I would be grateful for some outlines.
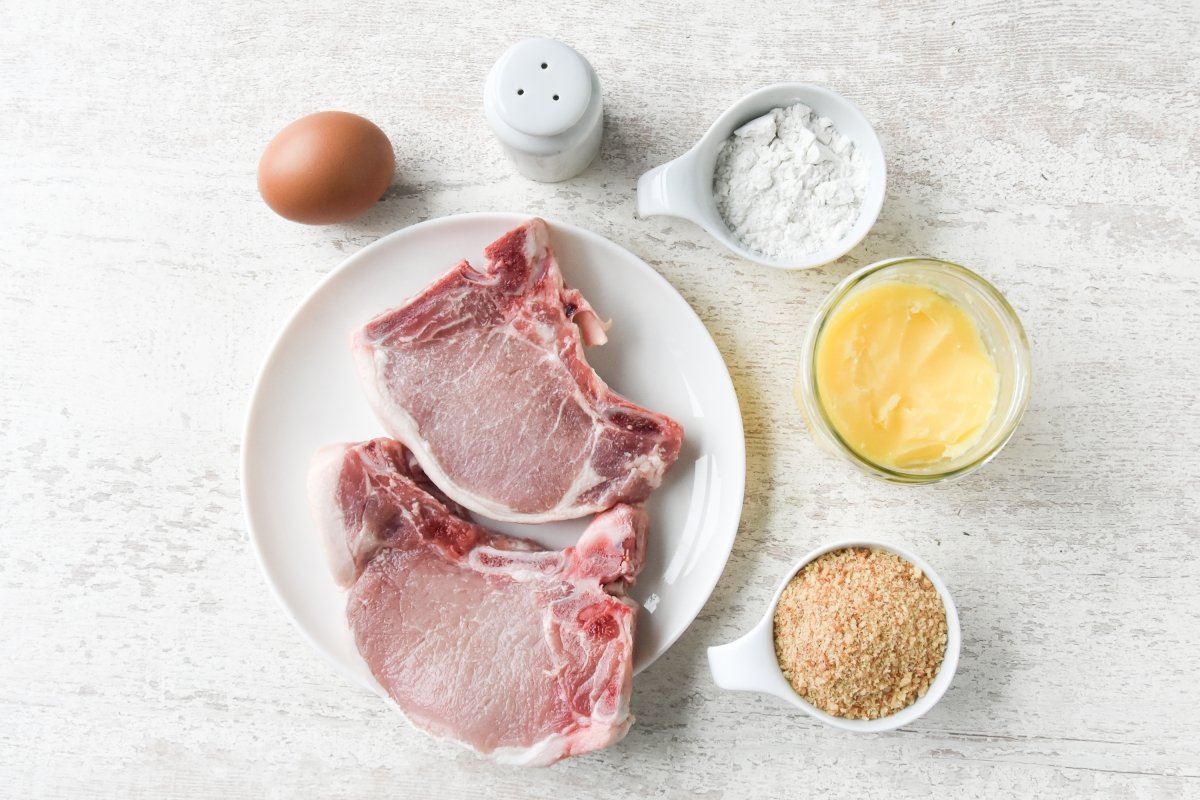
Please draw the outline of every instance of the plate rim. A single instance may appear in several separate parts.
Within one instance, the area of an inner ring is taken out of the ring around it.
[[[270,342],[255,374],[243,420],[238,463],[243,516],[250,546],[259,570],[277,604],[302,638],[343,676],[353,683],[387,697],[373,677],[365,686],[362,676],[351,671],[309,632],[290,607],[265,560],[254,518],[247,479],[250,449],[248,445],[263,393],[263,381],[268,369],[279,356],[281,344],[291,333],[305,309],[336,277],[393,240],[416,234],[419,230],[475,221],[496,221],[515,226],[535,217],[543,218],[550,227],[570,230],[573,234],[619,249],[629,256],[638,268],[678,297],[705,335],[704,339],[716,355],[723,368],[721,378],[731,397],[735,412],[737,449],[736,456],[736,519],[729,532],[721,538],[722,560],[712,579],[704,589],[704,597],[689,621],[671,636],[666,637],[659,653],[650,662],[632,671],[635,676],[658,662],[695,622],[709,601],[727,566],[739,531],[745,503],[746,469],[745,426],[738,395],[725,359],[707,326],[686,298],[660,273],[642,258],[624,246],[586,228],[542,214],[507,211],[476,211],[437,216],[403,227],[379,237],[343,259],[316,282],[292,308]]]

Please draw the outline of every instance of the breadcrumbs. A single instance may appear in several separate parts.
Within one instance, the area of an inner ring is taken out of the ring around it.
[[[898,712],[925,694],[936,675],[946,650],[947,628],[944,606],[935,587],[919,568],[893,553],[869,548],[847,548],[825,554],[804,567],[786,586],[774,615],[774,637],[777,658],[786,678],[799,695],[828,714],[851,719],[874,719]]]

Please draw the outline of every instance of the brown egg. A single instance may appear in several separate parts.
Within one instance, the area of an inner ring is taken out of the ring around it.
[[[259,163],[257,177],[259,192],[269,207],[287,219],[308,224],[326,224],[347,221],[365,212],[382,196],[390,182],[394,168],[394,153],[388,138],[379,127],[363,117],[342,111],[326,111],[304,117],[287,126],[268,144]]]

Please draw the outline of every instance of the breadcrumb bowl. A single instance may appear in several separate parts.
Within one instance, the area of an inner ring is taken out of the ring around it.
[[[879,733],[897,729],[912,723],[930,710],[946,692],[956,672],[961,646],[961,630],[955,605],[947,587],[927,563],[912,552],[888,543],[866,540],[844,540],[825,545],[809,553],[791,568],[779,584],[764,616],[746,635],[731,643],[708,648],[710,668],[717,686],[727,690],[763,693],[777,697],[810,716],[832,727],[862,733]],[[927,580],[936,591],[945,612],[945,647],[940,663],[927,689],[908,705],[893,713],[871,719],[852,718],[828,713],[798,694],[776,655],[776,613],[792,579],[823,556],[836,551],[860,548],[882,551],[899,557],[919,570],[919,577]]]

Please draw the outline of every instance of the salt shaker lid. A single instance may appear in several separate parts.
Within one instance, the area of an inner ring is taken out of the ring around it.
[[[588,108],[592,98],[593,85],[591,68],[584,57],[564,43],[552,39],[536,38],[521,41],[511,46],[494,65],[488,83],[496,113],[502,121],[515,130],[531,136],[555,136],[563,133],[579,122]]]

